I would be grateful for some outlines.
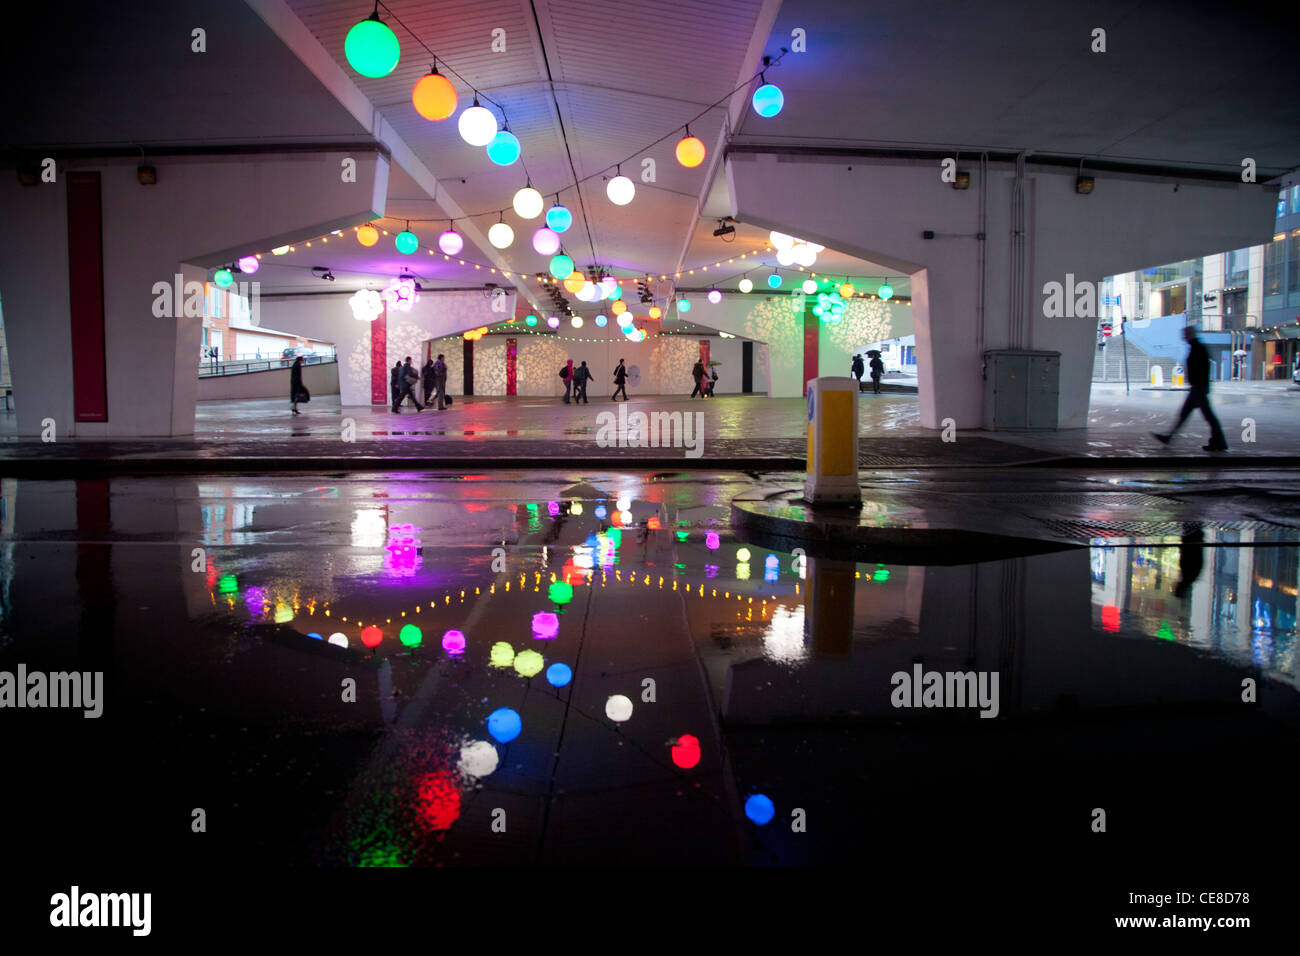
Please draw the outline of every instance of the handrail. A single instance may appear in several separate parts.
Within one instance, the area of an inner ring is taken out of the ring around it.
[[[275,358],[249,361],[221,361],[215,364],[209,360],[203,361],[198,368],[198,377],[202,378],[270,371],[288,371],[293,365],[293,359]],[[303,365],[337,364],[337,356],[303,356]]]

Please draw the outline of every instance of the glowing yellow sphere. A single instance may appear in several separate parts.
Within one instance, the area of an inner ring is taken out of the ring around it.
[[[648,311],[649,318],[654,319],[659,319],[663,312],[656,306],[652,306]]]
[[[839,287],[839,292],[842,297],[847,299],[853,296],[855,292],[854,286],[850,283],[846,282]]]
[[[378,230],[371,226],[368,225],[360,227],[357,231],[357,238],[359,243],[365,247],[369,247],[375,245],[379,238]]]
[[[627,305],[621,300],[615,300],[611,307],[611,311],[616,315],[620,315],[627,310]]]
[[[456,112],[458,98],[454,87],[446,77],[435,73],[431,73],[418,80],[412,89],[412,101],[416,110],[423,118],[433,121],[445,120]]]
[[[545,662],[541,654],[533,650],[523,650],[516,655],[513,662],[515,670],[521,675],[527,677],[533,677],[542,670]]]
[[[704,160],[706,152],[703,142],[694,136],[688,136],[680,140],[676,147],[676,158],[681,165],[688,168],[693,168],[699,165]]]
[[[575,294],[583,288],[587,281],[579,272],[575,271],[568,275],[563,281],[564,288],[569,292]]]

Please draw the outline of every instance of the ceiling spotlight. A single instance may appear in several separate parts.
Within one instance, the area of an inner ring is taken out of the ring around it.
[[[722,237],[730,235],[734,235],[736,231],[734,226],[730,225],[726,219],[720,219],[718,222],[718,228],[713,231],[713,237]]]
[[[139,184],[144,185],[155,185],[157,182],[157,173],[156,168],[150,165],[142,164],[137,167],[137,179]]]
[[[1076,179],[1075,189],[1077,194],[1089,194],[1093,192],[1095,184],[1094,178],[1090,176],[1084,176],[1080,175]]]
[[[955,173],[955,178],[952,184],[952,188],[959,190],[964,190],[970,188],[970,175],[968,171],[959,171]]]

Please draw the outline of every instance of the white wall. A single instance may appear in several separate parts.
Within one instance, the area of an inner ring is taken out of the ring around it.
[[[290,368],[286,368],[250,373],[204,377],[198,380],[197,397],[199,401],[226,400],[257,398],[283,398],[288,408]],[[339,394],[338,366],[335,362],[302,366],[303,382],[313,397]]]

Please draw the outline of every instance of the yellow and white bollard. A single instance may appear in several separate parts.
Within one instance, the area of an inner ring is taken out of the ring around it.
[[[1185,386],[1185,369],[1181,366],[1175,366],[1172,371],[1171,376],[1171,386]]]
[[[860,504],[861,496],[858,480],[857,438],[859,387],[857,380],[849,377],[821,377],[807,382],[807,468],[803,498],[811,504]]]

